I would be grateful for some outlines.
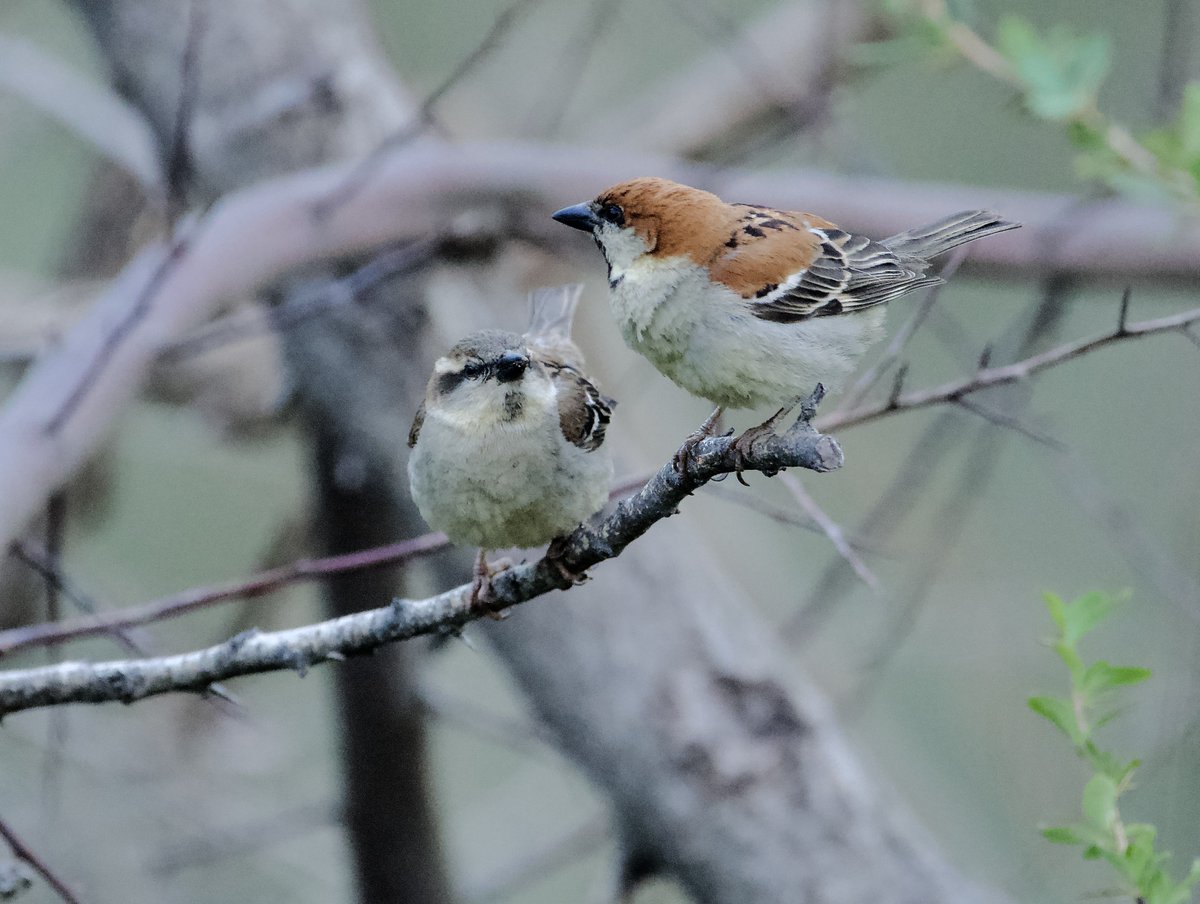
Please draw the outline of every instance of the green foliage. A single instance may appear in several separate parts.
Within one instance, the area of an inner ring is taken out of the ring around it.
[[[1200,82],[1188,85],[1175,121],[1139,136],[1108,118],[1100,108],[1098,95],[1111,66],[1112,43],[1108,34],[1079,35],[1060,25],[1041,31],[1023,17],[1008,14],[997,24],[995,46],[983,39],[969,24],[977,12],[969,0],[882,0],[898,24],[900,37],[879,46],[873,62],[895,61],[898,56],[919,54],[938,63],[950,54],[1017,88],[1025,108],[1035,117],[1063,127],[1077,152],[1076,167],[1079,177],[1100,182],[1118,192],[1153,200],[1181,202],[1200,214]],[[873,61],[868,53],[859,59]]]
[[[1148,679],[1151,671],[1143,668],[1112,665],[1101,660],[1087,665],[1079,652],[1079,642],[1107,618],[1122,599],[1094,591],[1068,603],[1049,593],[1044,600],[1058,632],[1050,644],[1069,669],[1070,693],[1067,697],[1039,696],[1028,699],[1028,705],[1065,735],[1093,772],[1082,793],[1082,822],[1042,829],[1043,836],[1050,842],[1080,846],[1084,859],[1108,861],[1140,904],[1183,904],[1191,900],[1193,887],[1200,883],[1200,859],[1194,862],[1188,874],[1179,883],[1173,880],[1167,867],[1171,854],[1155,850],[1156,829],[1151,825],[1123,823],[1119,809],[1119,799],[1130,788],[1138,760],[1125,761],[1097,746],[1095,731],[1116,714],[1108,709],[1115,691]]]
[[[1104,35],[1075,36],[1061,26],[1053,28],[1041,36],[1030,23],[1019,16],[1010,15],[1001,20],[997,33],[998,49],[1009,62],[1025,90],[1024,102],[1034,114],[1045,119],[1064,121],[1080,116],[1095,107],[1097,94],[1111,64],[1110,40]]]

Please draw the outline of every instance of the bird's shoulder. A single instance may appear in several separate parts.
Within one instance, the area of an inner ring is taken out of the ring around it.
[[[419,406],[415,414],[408,436],[408,448],[414,448],[417,444],[422,426],[423,426],[426,414],[426,408],[425,401],[422,401]]]
[[[546,358],[542,360],[555,384],[560,428],[563,437],[575,446],[590,452],[601,447],[616,402],[602,394],[597,387],[572,364],[557,358]]]
[[[811,266],[820,254],[820,238],[814,230],[833,226],[829,222],[805,213],[785,211],[755,205],[729,204],[729,218],[718,245],[707,262],[710,278],[750,301],[763,298]]]

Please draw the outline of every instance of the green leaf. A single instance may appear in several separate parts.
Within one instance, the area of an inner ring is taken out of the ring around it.
[[[1136,684],[1146,680],[1151,676],[1151,671],[1146,668],[1113,666],[1104,661],[1096,661],[1085,669],[1080,686],[1087,695],[1096,695],[1120,686]]]
[[[1045,827],[1040,830],[1043,837],[1054,843],[1063,844],[1084,844],[1084,839],[1077,826],[1059,826],[1057,827]]]
[[[1066,699],[1052,696],[1036,696],[1028,699],[1027,703],[1031,710],[1045,718],[1053,724],[1074,743],[1078,745],[1082,743],[1083,739],[1076,721],[1074,709],[1070,701]]]
[[[1200,158],[1200,82],[1191,82],[1186,86],[1182,99],[1178,125],[1179,145],[1185,168]]]
[[[1065,602],[1057,595],[1052,593],[1046,592],[1043,597],[1050,615],[1061,631],[1065,628]]]
[[[1111,595],[1100,591],[1093,591],[1082,596],[1066,606],[1064,610],[1065,623],[1062,641],[1071,647],[1076,647],[1080,639],[1102,622],[1111,612],[1118,600]]]
[[[1110,836],[1117,818],[1117,806],[1118,790],[1116,782],[1108,774],[1096,773],[1088,782],[1083,792],[1082,809],[1086,824]]]
[[[997,47],[1013,66],[1026,91],[1025,101],[1031,112],[1040,117],[1053,120],[1070,120],[1094,103],[1095,96],[1109,68],[1111,52],[1108,39],[1104,34],[1078,37],[1061,28],[1053,29],[1045,35],[1039,35],[1032,25],[1020,17],[1010,15],[1001,20],[997,32]]]

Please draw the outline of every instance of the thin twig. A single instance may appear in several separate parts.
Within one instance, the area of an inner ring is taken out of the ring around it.
[[[216,585],[196,587],[137,606],[123,608],[103,615],[66,620],[56,624],[44,623],[0,631],[0,657],[28,647],[58,644],[71,640],[119,631],[176,617],[223,601],[262,596],[294,583],[317,580],[336,574],[403,563],[447,548],[449,544],[442,533],[432,533],[386,546],[323,558],[298,560],[282,566],[264,571],[245,579]]]
[[[0,818],[0,835],[7,843],[16,857],[27,864],[68,904],[81,904],[81,900],[66,882],[59,877],[37,853],[24,842],[2,818]]]
[[[242,311],[212,321],[192,334],[166,347],[162,353],[163,360],[174,361],[184,359],[218,347],[253,338],[269,330],[287,330],[337,307],[358,301],[367,292],[394,278],[415,273],[431,265],[443,251],[448,241],[445,237],[408,242],[398,247],[381,252],[344,277],[325,282],[311,292],[301,292],[284,306],[270,308],[265,319],[258,316],[248,319]]]
[[[199,690],[214,682],[237,676],[287,669],[302,673],[315,664],[370,651],[389,643],[422,635],[451,633],[489,612],[500,612],[553,590],[571,587],[570,578],[618,554],[660,520],[670,516],[686,498],[714,477],[735,472],[741,466],[771,474],[795,466],[823,472],[841,467],[843,452],[832,438],[820,435],[809,426],[820,394],[814,392],[797,423],[782,432],[756,439],[743,457],[731,437],[710,437],[697,444],[685,475],[666,463],[638,493],[622,502],[595,527],[581,526],[562,543],[553,556],[504,570],[492,579],[492,592],[486,601],[474,600],[469,583],[423,600],[395,600],[391,605],[285,631],[271,632],[248,631],[212,648],[154,659],[93,663],[67,662],[57,666],[0,672],[0,716],[25,709],[75,702],[134,701],[165,693]]]
[[[341,206],[358,194],[390,154],[419,137],[435,122],[435,110],[440,101],[482,61],[495,49],[526,7],[535,4],[541,0],[515,0],[499,14],[483,37],[473,49],[437,87],[425,97],[411,121],[381,141],[372,151],[350,170],[344,179],[324,198],[313,205],[312,214],[318,220],[327,219]]]
[[[192,163],[189,139],[189,133],[199,89],[199,67],[197,63],[200,44],[206,30],[207,0],[189,0],[188,18],[185,43],[180,66],[180,88],[170,140],[164,164],[165,178],[168,195],[167,202],[168,223],[174,223],[186,210],[188,182],[192,174]]]
[[[882,588],[878,579],[852,547],[840,525],[822,509],[796,476],[784,472],[779,478],[803,510],[820,528],[839,554],[851,567],[858,576],[874,591],[880,592]]]
[[[981,369],[969,377],[930,388],[897,395],[882,403],[866,405],[844,412],[834,412],[813,422],[818,429],[828,432],[878,419],[902,411],[909,411],[950,402],[956,402],[963,397],[988,388],[1023,381],[1034,374],[1125,339],[1170,332],[1185,333],[1190,326],[1200,321],[1200,307],[1171,316],[1128,324],[1124,328],[1086,339],[1068,343],[1008,365]]]
[[[88,615],[98,619],[105,617],[99,615],[101,608],[92,596],[83,591],[77,584],[68,577],[56,560],[52,560],[46,551],[36,549],[24,541],[16,541],[10,548],[10,554],[39,574],[48,585],[52,584],[58,592],[78,609]],[[152,655],[154,648],[137,640],[126,626],[115,625],[103,632],[113,638],[128,651],[140,656]],[[205,690],[206,697],[211,696],[213,702],[220,701],[241,708],[241,702],[222,685],[214,684]],[[45,622],[29,628],[48,628],[65,623],[58,618],[53,616]],[[56,641],[39,641],[36,645],[54,646]]]
[[[245,857],[270,847],[303,837],[315,831],[338,824],[343,818],[343,806],[336,802],[303,804],[245,824],[215,830],[209,835],[173,843],[165,849],[158,852],[149,862],[149,870],[155,876],[170,877],[183,869],[210,866],[235,857]]]
[[[865,372],[860,376],[845,394],[836,410],[848,410],[858,405],[878,382],[886,371],[899,360],[915,334],[920,328],[935,305],[945,284],[957,271],[970,251],[965,245],[953,251],[949,259],[939,275],[943,281],[931,287],[909,319],[898,329],[880,358]]]
[[[533,882],[592,853],[609,836],[610,820],[605,813],[596,813],[572,828],[560,829],[542,843],[524,851],[518,859],[493,870],[492,874],[468,886],[463,895],[467,901],[480,904],[510,897],[516,892]]]
[[[135,302],[129,309],[124,318],[108,332],[93,358],[59,408],[46,424],[42,431],[49,437],[58,433],[90,390],[116,350],[147,314],[154,299],[165,280],[183,256],[189,244],[188,237],[180,235],[173,238],[158,265]]]
[[[239,599],[252,599],[300,582],[316,580],[366,569],[405,563],[440,551],[451,546],[443,533],[432,533],[396,543],[318,559],[301,559],[242,579],[213,586],[196,587],[142,604],[100,614],[96,602],[73,585],[61,571],[55,572],[49,568],[42,554],[20,541],[12,545],[12,553],[41,574],[53,578],[62,592],[91,616],[53,623],[48,622],[0,631],[0,657],[26,648],[58,644],[102,634],[113,634],[132,652],[147,656],[146,650],[127,633],[128,629],[178,617],[208,606]],[[645,473],[624,478],[610,488],[610,500],[619,500],[639,490],[653,475]]]
[[[953,403],[995,425],[1015,431],[1040,444],[1061,452],[1068,448],[1065,443],[1046,433],[1035,429],[1017,417],[1002,411],[995,410],[968,399],[962,397],[953,400]]]

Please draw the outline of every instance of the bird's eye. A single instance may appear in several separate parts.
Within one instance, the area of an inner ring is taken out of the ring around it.
[[[624,214],[623,210],[619,205],[610,203],[605,205],[600,209],[599,214],[600,218],[610,223],[617,225],[621,225],[624,220]]]
[[[483,375],[487,369],[486,365],[482,362],[478,361],[469,361],[463,367],[461,371],[463,377],[470,379],[476,379]]]

